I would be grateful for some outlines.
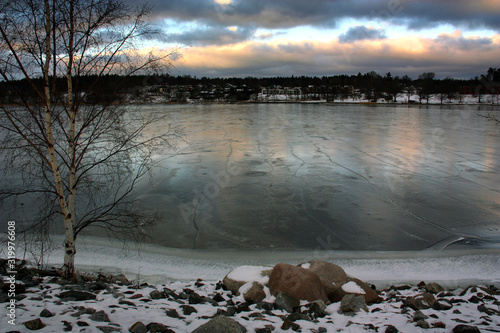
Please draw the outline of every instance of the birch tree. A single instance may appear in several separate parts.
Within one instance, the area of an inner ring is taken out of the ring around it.
[[[65,231],[63,276],[70,277],[75,274],[76,241],[79,234],[88,227],[104,229],[107,233],[140,236],[154,221],[155,215],[140,210],[133,195],[134,188],[150,169],[155,149],[169,144],[172,132],[167,125],[159,131],[147,131],[161,118],[139,112],[129,112],[121,101],[104,96],[101,100],[95,98],[100,83],[108,74],[120,74],[122,81],[134,74],[168,69],[169,61],[176,51],[159,54],[139,54],[136,44],[154,37],[156,33],[146,21],[150,10],[147,6],[132,9],[119,0],[0,0],[0,78],[9,83],[16,96],[14,105],[1,105],[2,149],[5,161],[20,173],[23,181],[2,190],[2,198],[28,196],[41,206],[39,218],[27,227],[26,231],[48,230]]]

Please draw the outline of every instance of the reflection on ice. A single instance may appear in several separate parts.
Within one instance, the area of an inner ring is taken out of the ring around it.
[[[500,235],[500,134],[496,125],[476,115],[477,110],[467,107],[441,108],[436,106],[423,108],[400,106],[368,107],[353,105],[252,104],[246,105],[144,106],[144,110],[163,110],[171,115],[173,121],[185,128],[186,135],[179,150],[159,156],[160,165],[152,182],[140,190],[146,205],[154,209],[160,209],[163,219],[152,241],[166,247],[217,249],[224,248],[261,249],[326,249],[349,251],[419,251],[455,239],[451,244],[456,247],[498,247]]]

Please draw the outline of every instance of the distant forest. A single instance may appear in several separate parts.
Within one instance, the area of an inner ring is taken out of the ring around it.
[[[174,76],[168,74],[123,76],[115,75],[108,75],[103,77],[91,76],[78,77],[73,80],[75,86],[74,91],[86,91],[86,102],[97,102],[114,101],[121,96],[127,95],[139,98],[144,92],[161,87],[166,90],[183,88],[191,91],[214,90],[218,89],[227,91],[228,87],[233,91],[235,100],[248,100],[252,94],[259,93],[263,87],[300,87],[303,93],[326,96],[330,94],[337,95],[343,94],[345,87],[349,87],[370,98],[384,97],[390,99],[400,93],[418,94],[422,101],[434,94],[471,94],[476,95],[500,93],[500,68],[489,68],[486,73],[467,80],[450,78],[436,79],[435,74],[431,72],[423,73],[414,79],[406,75],[393,77],[391,73],[381,74],[374,72],[354,75],[316,76],[300,76],[280,77],[211,78],[203,77],[199,78],[190,75]],[[28,101],[36,96],[29,96],[28,82],[24,79],[10,84],[0,81],[0,103],[17,103],[24,99]],[[60,78],[57,82],[55,90],[66,91],[66,78]],[[42,80],[34,80],[38,85],[42,86]]]

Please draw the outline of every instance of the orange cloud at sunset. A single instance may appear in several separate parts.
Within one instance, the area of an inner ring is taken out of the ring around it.
[[[497,62],[500,46],[500,37],[499,33],[488,39],[475,37],[464,37],[461,31],[456,31],[450,34],[441,34],[435,38],[426,38],[418,36],[410,36],[402,38],[375,40],[357,41],[353,43],[341,43],[336,39],[326,43],[317,41],[306,41],[294,42],[282,40],[269,42],[255,41],[249,41],[231,45],[219,46],[203,46],[187,48],[182,57],[175,66],[197,69],[204,69],[240,71],[246,75],[266,75],[266,70],[276,70],[281,68],[291,74],[301,74],[293,72],[294,66],[316,67],[321,69],[325,76],[342,69],[348,71],[381,70],[391,63],[395,68],[426,67],[433,68],[453,62],[458,66],[481,63],[487,64]]]

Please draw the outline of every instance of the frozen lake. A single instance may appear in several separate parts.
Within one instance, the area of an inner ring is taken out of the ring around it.
[[[159,164],[151,181],[138,190],[146,206],[160,211],[161,218],[151,242],[167,247],[209,249],[258,249],[348,251],[410,251],[450,249],[500,248],[500,126],[477,115],[492,112],[486,107],[421,107],[311,104],[215,104],[211,105],[149,105],[141,107],[145,112],[166,112],[173,124],[183,127],[185,134],[174,151],[166,151],[157,157]]]

